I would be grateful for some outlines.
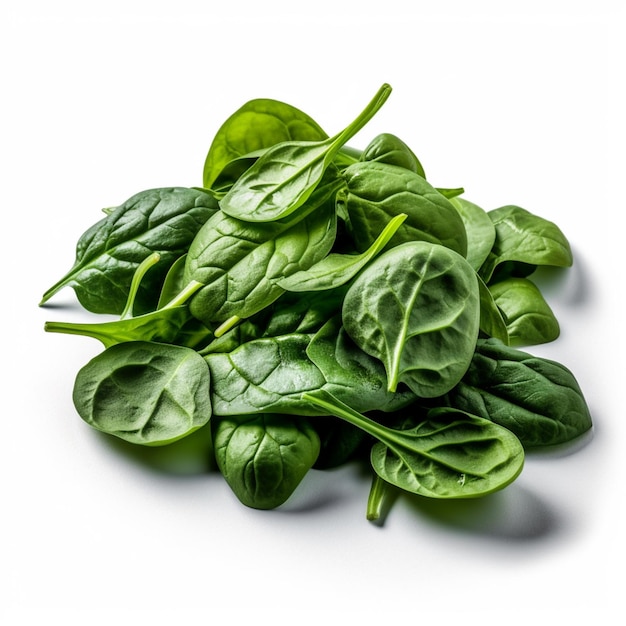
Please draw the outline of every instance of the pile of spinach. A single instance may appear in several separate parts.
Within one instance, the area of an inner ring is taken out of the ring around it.
[[[42,306],[64,286],[72,287],[84,309],[95,314],[113,314],[117,319],[90,323],[46,322],[46,331],[94,337],[105,348],[77,373],[73,394],[76,411],[92,427],[141,446],[167,445],[203,428],[209,433],[216,465],[242,504],[267,510],[285,503],[310,469],[329,469],[357,459],[369,461],[373,476],[366,517],[380,519],[388,495],[396,489],[432,498],[469,498],[501,490],[521,473],[526,449],[570,442],[592,428],[591,417],[579,385],[568,368],[518,349],[557,339],[560,324],[531,275],[539,266],[568,267],[573,262],[569,243],[557,225],[514,204],[487,211],[464,197],[464,190],[434,187],[412,149],[395,134],[379,134],[361,151],[347,145],[385,103],[392,89],[385,83],[358,117],[331,137],[308,115],[289,104],[269,99],[254,99],[233,113],[218,129],[205,160],[202,187],[150,189],[111,209],[79,238],[74,266],[43,295]]]

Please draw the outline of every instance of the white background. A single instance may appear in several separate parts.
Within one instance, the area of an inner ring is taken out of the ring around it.
[[[0,12],[1,140],[2,395],[0,465],[0,619],[4,625],[58,623],[174,624],[239,623],[238,617],[280,623],[349,623],[528,624],[589,618],[600,624],[616,624],[623,615],[625,434],[623,310],[623,110],[623,15],[614,2],[311,2],[235,2],[219,10],[214,3],[166,2],[26,2],[5,2]],[[357,467],[310,473],[287,506],[269,513],[244,508],[218,474],[206,473],[203,459],[182,463],[173,452],[134,452],[93,432],[76,416],[70,396],[76,371],[101,348],[94,339],[43,333],[47,319],[82,319],[70,289],[63,290],[46,310],[37,306],[42,293],[72,265],[76,240],[109,207],[148,187],[201,184],[202,166],[211,139],[224,119],[250,98],[271,97],[299,106],[332,134],[350,122],[384,81],[394,89],[383,109],[351,143],[361,148],[380,131],[396,133],[416,151],[434,185],[465,187],[466,197],[487,209],[515,203],[556,222],[572,242],[575,266],[544,286],[563,329],[557,342],[531,351],[560,361],[572,369],[586,395],[596,425],[593,440],[567,454],[530,456],[522,476],[506,490],[482,500],[454,503],[399,499],[382,528],[364,519],[369,480]]]

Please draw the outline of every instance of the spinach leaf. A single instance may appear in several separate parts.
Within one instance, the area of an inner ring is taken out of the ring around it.
[[[297,292],[285,292],[267,311],[264,334],[268,336],[275,336],[293,333],[315,333],[331,318],[340,312],[347,288],[346,284],[338,287],[321,291]]]
[[[336,320],[332,320],[316,335],[300,333],[255,339],[240,345],[229,352],[210,352],[204,355],[211,372],[214,414],[223,416],[266,412],[299,415],[318,415],[310,404],[302,401],[302,393],[323,388],[329,389],[342,400],[353,402],[356,409],[393,411],[414,401],[415,395],[408,390],[391,394],[386,388],[386,379],[378,361],[359,350],[343,333],[339,333]]]
[[[224,174],[224,169],[234,161],[246,156],[260,153],[275,144],[295,140],[315,141],[327,139],[327,135],[315,121],[305,113],[293,106],[276,100],[260,98],[249,101],[232,114],[221,126],[214,137],[205,160],[203,175],[204,187],[211,188],[218,177]],[[240,171],[240,176],[247,167]]]
[[[52,332],[88,336],[101,341],[106,348],[126,341],[156,341],[166,343],[176,343],[190,347],[202,342],[213,333],[207,327],[193,319],[186,302],[202,285],[193,281],[176,293],[179,282],[171,278],[176,284],[176,289],[171,289],[176,296],[157,310],[137,316],[132,316],[136,297],[142,280],[149,269],[159,261],[159,253],[151,253],[137,268],[132,278],[127,301],[119,320],[108,321],[96,323],[79,323],[48,321],[43,328],[48,332]]]
[[[407,218],[392,239],[390,246],[410,241],[426,241],[444,245],[464,256],[467,252],[467,237],[461,216],[448,200],[419,175],[404,168],[386,163],[366,161],[349,166],[343,173],[347,185],[337,192],[338,211],[346,217],[348,230],[358,251],[363,252],[372,244],[391,218],[401,213],[407,214]]]
[[[336,216],[333,203],[336,182],[319,187],[308,201],[308,215],[298,214],[297,219],[264,223],[243,222],[220,211],[208,220],[189,247],[185,271],[185,282],[197,281],[204,285],[189,303],[193,315],[208,326],[225,324],[222,329],[216,329],[217,336],[235,320],[250,317],[277,299],[285,291],[278,285],[278,280],[311,266],[325,256],[332,248],[336,232]]]
[[[480,320],[479,327],[481,332],[488,337],[497,338],[505,344],[510,345],[509,336],[507,326],[502,312],[497,305],[489,288],[484,282],[481,277],[477,274],[479,290],[480,310]]]
[[[465,498],[482,496],[503,488],[517,478],[523,468],[524,451],[518,439],[510,431],[487,420],[464,412],[446,408],[434,408],[414,426],[403,430],[389,428],[359,413],[327,392],[319,391],[304,394],[304,399],[360,428],[379,441],[373,445],[370,459],[374,471],[385,481],[407,492],[434,498]]]
[[[258,313],[243,321],[213,340],[203,349],[202,353],[207,354],[217,352],[229,352],[245,342],[264,337],[273,337],[292,334],[315,333],[323,326],[330,317],[340,312],[347,287],[340,287],[333,290],[309,292],[286,292],[270,305]]]
[[[507,328],[508,344],[514,346],[533,345],[546,343],[557,339],[560,333],[560,326],[553,312],[535,283],[526,278],[510,278],[490,285],[489,289],[498,308],[503,312]]]
[[[378,237],[366,251],[360,254],[331,253],[307,269],[295,273],[284,279],[277,281],[278,285],[283,289],[291,291],[314,291],[331,289],[341,286],[349,281],[371,260],[382,251],[406,218],[406,214],[400,214],[390,220]]]
[[[496,231],[496,238],[492,249],[479,271],[480,274],[487,284],[495,280],[494,273],[499,266],[508,263],[513,263],[519,270],[506,270],[509,275],[513,272],[519,276],[527,275],[533,271],[536,266],[543,265],[559,267],[571,266],[573,259],[569,243],[557,225],[518,206],[508,205],[488,212]]]
[[[212,424],[216,462],[220,471],[237,497],[244,505],[258,509],[273,509],[285,503],[295,490],[316,460],[320,450],[320,441],[316,431],[305,418],[271,414],[255,414],[229,417],[215,417]]]
[[[579,385],[570,370],[558,362],[534,356],[504,344],[496,339],[481,340],[477,342],[476,351],[467,372],[459,384],[446,395],[446,404],[491,420],[514,432],[525,447],[539,447],[565,443],[587,432],[592,426],[590,412]]]
[[[362,128],[376,113],[383,106],[391,91],[390,85],[384,84],[373,99],[358,117],[342,131],[330,138],[320,141],[289,141],[280,143],[269,149],[239,178],[230,190],[222,199],[220,205],[222,210],[230,216],[243,220],[258,222],[264,222],[282,219],[292,213],[304,203],[322,179],[324,173],[344,144]]]
[[[339,314],[329,320],[312,338],[305,352],[310,360],[319,368],[325,379],[324,389],[356,409],[364,411],[378,410],[386,412],[395,411],[415,401],[415,394],[406,387],[392,392],[387,389],[387,379],[384,367],[380,360],[368,354],[358,347],[350,337],[341,323],[341,315]]]
[[[219,200],[231,189],[234,184],[243,174],[248,169],[269,149],[263,148],[235,158],[227,163],[215,178],[211,184],[211,188],[204,188],[202,189],[210,193]]]
[[[73,398],[76,409],[82,419],[96,429],[133,443],[145,445],[163,445],[184,437],[206,424],[211,416],[210,377],[206,362],[196,351],[185,347],[140,341],[127,341],[108,348],[88,362],[77,374],[73,392]]]
[[[424,170],[419,160],[407,144],[398,137],[390,133],[381,133],[374,138],[368,145],[361,155],[361,161],[381,162],[399,166],[409,170],[426,179]]]
[[[466,257],[471,266],[478,271],[485,261],[491,251],[495,241],[496,235],[496,230],[492,220],[485,210],[473,203],[461,197],[455,197],[450,199],[451,204],[459,213],[464,224],[468,242],[467,245],[467,253]]]
[[[310,334],[292,334],[283,336],[259,338],[243,344],[228,353],[209,353],[204,357],[211,373],[213,411],[215,415],[228,416],[247,414],[272,413],[299,415],[316,415],[320,412],[301,400],[302,393],[323,387],[326,381],[319,369],[305,354],[311,339]]]
[[[127,300],[131,280],[139,264],[152,252],[158,252],[160,261],[150,272],[143,281],[135,302],[137,314],[155,309],[162,283],[171,265],[184,253],[202,225],[218,210],[217,201],[210,195],[196,189],[175,187],[148,190],[138,193],[121,205],[112,210],[101,220],[88,229],[79,239],[76,250],[76,260],[70,271],[44,294],[41,304],[46,302],[63,287],[70,286],[75,290],[78,300],[85,309],[95,313],[120,314]]]
[[[479,329],[480,310],[478,285],[475,272],[463,257],[446,247],[425,242],[403,243],[390,249],[367,266],[354,281],[346,295],[342,309],[343,323],[348,334],[361,349],[384,362],[387,374],[389,391],[395,391],[399,383],[404,382],[419,397],[432,397],[441,395],[453,387],[462,377],[470,363]]]

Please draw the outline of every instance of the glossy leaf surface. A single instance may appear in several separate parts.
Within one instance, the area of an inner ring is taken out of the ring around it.
[[[220,205],[224,212],[238,219],[257,222],[266,222],[285,218],[304,204],[323,177],[325,172],[343,145],[365,125],[382,106],[391,92],[391,88],[385,83],[359,116],[340,133],[322,141],[313,142],[301,141],[289,141],[278,144],[267,150],[236,182],[230,190],[222,199]]]
[[[127,299],[132,278],[140,263],[152,252],[157,252],[160,258],[159,262],[144,279],[136,298],[136,313],[143,313],[155,308],[163,281],[171,265],[184,253],[201,227],[218,209],[217,203],[211,195],[195,189],[176,187],[153,189],[138,193],[121,205],[113,209],[101,220],[88,229],[80,238],[77,245],[75,263],[69,272],[43,295],[42,304],[47,301],[64,286],[72,286],[82,306],[89,311],[96,313],[121,314]]]
[[[402,213],[406,214],[407,218],[394,236],[390,245],[413,241],[425,241],[444,245],[464,256],[467,252],[467,237],[462,219],[450,202],[421,176],[407,169],[386,163],[372,162],[362,162],[349,166],[344,172],[346,187],[337,193],[338,211],[347,218],[348,229],[358,251],[363,252],[373,243],[390,219]]]
[[[486,495],[507,486],[521,473],[524,461],[524,451],[520,442],[511,432],[485,419],[450,409],[433,409],[424,419],[412,427],[400,430],[386,427],[359,413],[326,392],[305,394],[305,399],[362,429],[379,441],[373,446],[370,459],[374,470],[383,480],[410,493],[435,498],[468,498]]]
[[[514,432],[526,447],[539,447],[568,442],[588,431],[592,425],[590,412],[579,385],[572,373],[567,367],[555,361],[538,357],[492,339],[478,341],[475,355],[467,372],[460,383],[447,394],[447,403],[451,406],[489,419]]]
[[[185,280],[202,282],[203,287],[190,302],[190,309],[193,315],[208,325],[221,324],[233,317],[246,318],[258,312],[278,298],[284,291],[278,284],[279,280],[309,267],[324,257],[330,250],[335,239],[336,221],[332,200],[334,186],[318,189],[308,202],[314,207],[305,218],[292,221],[261,223],[244,222],[221,212],[213,216],[200,231],[189,248],[185,272]]]
[[[545,343],[556,340],[560,333],[560,326],[552,310],[539,289],[533,282],[526,278],[511,278],[492,284],[489,288],[498,307],[503,313],[506,322],[509,345],[515,346],[534,345]]]
[[[509,205],[487,212],[496,230],[496,238],[492,249],[479,271],[484,280],[489,284],[495,271],[501,264],[510,263],[530,266],[524,273],[530,273],[535,266],[545,265],[559,267],[569,267],[573,261],[570,245],[560,228],[552,222],[515,205]]]
[[[355,279],[346,295],[342,311],[343,323],[349,335],[360,348],[383,362],[387,373],[389,390],[394,391],[401,382],[406,383],[417,396],[431,397],[443,394],[455,385],[464,374],[471,360],[479,327],[480,311],[478,285],[475,272],[460,255],[443,246],[424,242],[413,242],[395,246],[376,259]]]
[[[247,506],[259,509],[273,509],[287,501],[317,459],[320,449],[320,441],[316,431],[305,418],[271,414],[215,417],[212,426],[216,461],[221,473],[239,500]]]
[[[214,137],[206,157],[203,174],[203,185],[210,189],[229,164],[247,155],[260,152],[278,143],[294,140],[317,141],[326,139],[327,135],[319,125],[308,115],[294,106],[272,99],[259,98],[247,102],[230,116],[221,126]],[[247,167],[236,172],[240,175]]]

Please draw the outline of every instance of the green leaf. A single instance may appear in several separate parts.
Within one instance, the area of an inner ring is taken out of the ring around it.
[[[471,266],[477,271],[484,263],[492,249],[496,236],[496,230],[493,222],[486,211],[477,205],[461,197],[455,197],[450,199],[451,204],[459,213],[464,224],[467,235],[467,253],[466,257]]]
[[[257,222],[266,222],[282,219],[292,213],[304,204],[322,178],[326,170],[344,144],[360,130],[375,114],[383,106],[391,91],[390,85],[384,84],[361,114],[341,132],[332,137],[322,141],[288,141],[275,145],[262,155],[236,182],[220,203],[221,209],[228,215],[243,220]]]
[[[503,312],[506,323],[509,345],[517,346],[542,344],[556,340],[560,334],[560,326],[553,312],[537,286],[527,278],[510,278],[490,285],[489,289],[493,296],[495,304]]]
[[[524,209],[513,205],[509,205],[487,212],[496,229],[496,238],[492,249],[479,271],[486,284],[490,283],[496,269],[502,264],[511,263],[530,266],[523,274],[528,274],[537,266],[545,265],[559,267],[568,267],[572,265],[573,259],[569,243],[558,226],[545,218],[535,215]]]
[[[293,334],[277,337],[268,337],[250,341],[239,346],[228,353],[209,353],[205,358],[211,372],[213,410],[216,415],[227,416],[263,413],[276,413],[314,415],[320,413],[302,400],[302,393],[323,387],[326,382],[321,372],[305,353],[312,336],[305,334]]]
[[[164,343],[181,343],[181,331],[193,319],[186,302],[202,285],[192,281],[175,294],[164,306],[154,311],[137,316],[132,316],[136,295],[143,279],[149,268],[159,261],[158,253],[151,253],[137,268],[132,279],[127,301],[119,320],[108,321],[96,323],[79,323],[48,321],[44,326],[44,331],[86,336],[98,339],[106,348],[126,341],[156,341]],[[205,337],[210,334],[209,329],[197,323],[194,333]],[[174,287],[179,285],[179,281],[168,274],[174,283],[165,289],[174,291]],[[178,274],[181,268],[177,268],[173,273]]]
[[[200,228],[218,209],[217,203],[211,195],[195,189],[175,187],[146,190],[136,194],[86,231],[79,239],[76,250],[76,260],[70,271],[44,294],[41,304],[46,302],[63,287],[72,286],[83,308],[95,313],[120,314],[126,303],[132,278],[140,263],[152,252],[158,253],[160,260],[143,281],[135,302],[136,313],[144,313],[156,307],[162,283],[171,265],[184,253]]]
[[[374,471],[385,481],[405,491],[419,495],[440,499],[478,497],[500,490],[515,480],[523,468],[524,451],[518,439],[509,431],[489,421],[463,412],[445,408],[431,410],[425,418],[412,427],[401,430],[388,428],[359,413],[324,391],[305,394],[304,399],[362,429],[379,441],[372,448],[370,460]]]
[[[478,334],[480,313],[478,285],[475,272],[463,257],[446,247],[425,242],[404,243],[390,249],[365,268],[352,284],[345,298],[342,312],[344,325],[349,335],[360,348],[383,362],[387,373],[389,390],[394,392],[400,382],[405,382],[415,394],[421,397],[433,397],[445,393],[461,379],[471,360]]]
[[[587,432],[592,426],[590,412],[579,385],[570,370],[556,361],[540,358],[504,344],[496,339],[478,340],[475,354],[467,372],[460,383],[446,395],[446,403],[453,407],[478,415],[499,424],[515,433],[525,447],[540,447],[565,443]]]
[[[481,277],[477,273],[477,277],[479,288],[480,310],[480,321],[479,326],[481,331],[489,337],[497,338],[508,345],[510,341],[507,327],[502,312],[497,305],[489,288],[484,282]]]
[[[316,460],[320,450],[320,440],[315,430],[306,419],[274,414],[257,414],[228,417],[215,417],[212,423],[215,453],[218,468],[237,497],[244,505],[258,509],[273,509],[285,503],[293,493]]]
[[[390,164],[402,167],[426,178],[422,165],[416,156],[406,143],[396,136],[390,133],[381,133],[374,138],[368,145],[360,157],[362,161],[381,162]]]
[[[406,214],[400,214],[390,220],[378,237],[366,251],[360,254],[353,254],[331,253],[309,268],[295,273],[284,279],[278,281],[278,285],[283,289],[296,292],[326,290],[336,288],[348,282],[369,262],[382,251],[406,218]]]
[[[467,237],[461,216],[449,201],[422,177],[407,169],[386,163],[366,161],[349,166],[343,173],[347,185],[337,192],[338,211],[346,217],[348,231],[358,251],[363,252],[371,245],[390,219],[402,213],[406,214],[407,218],[392,239],[390,246],[412,241],[426,241],[444,245],[464,256],[467,252]]]
[[[250,155],[262,153],[268,148],[278,143],[295,140],[315,141],[327,139],[327,135],[312,118],[294,106],[276,100],[259,98],[249,101],[231,115],[222,125],[217,132],[210,147],[204,164],[203,183],[206,188],[212,188],[219,175],[223,176],[225,168],[235,162]],[[238,172],[239,176],[247,167]]]
[[[342,401],[361,411],[378,410],[388,412],[397,410],[415,401],[415,394],[406,387],[394,392],[387,389],[387,379],[385,369],[380,360],[366,353],[355,344],[341,324],[341,315],[336,315],[327,322],[313,337],[306,351],[307,356],[320,370],[326,381],[324,388]]]
[[[185,347],[140,341],[115,344],[92,359],[77,374],[73,394],[76,409],[83,420],[98,430],[136,444],[149,445],[163,445],[184,437],[206,424],[211,417],[210,378],[206,362],[196,351]]]
[[[257,313],[277,299],[284,291],[277,281],[312,265],[328,254],[334,242],[336,233],[336,215],[333,202],[335,187],[332,182],[317,189],[308,201],[308,215],[299,213],[296,220],[262,223],[243,222],[220,211],[206,223],[190,246],[185,271],[185,281],[197,281],[204,285],[189,303],[192,314],[208,326],[223,324],[234,318],[247,318]]]

